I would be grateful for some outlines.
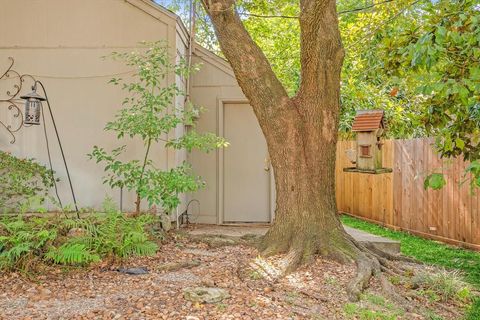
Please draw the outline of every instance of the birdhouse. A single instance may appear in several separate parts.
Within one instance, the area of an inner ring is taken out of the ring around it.
[[[345,168],[344,171],[359,172],[374,173],[391,172],[391,169],[385,168],[382,167],[382,143],[381,139],[383,135],[385,127],[383,110],[359,110],[356,115],[352,127],[352,132],[356,132],[356,150],[347,150],[347,155],[356,166],[353,168]]]

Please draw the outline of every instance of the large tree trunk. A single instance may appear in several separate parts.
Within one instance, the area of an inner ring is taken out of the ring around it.
[[[231,64],[240,86],[252,105],[266,139],[275,177],[277,199],[275,221],[263,241],[262,247],[267,255],[290,251],[291,268],[308,259],[317,253],[342,260],[355,258],[355,246],[344,230],[338,218],[335,199],[335,159],[340,101],[340,75],[343,59],[343,52],[338,25],[335,0],[308,0],[301,2],[301,44],[302,80],[299,92],[295,97],[289,98],[285,90],[273,72],[266,58],[245,29],[234,7],[234,0],[204,0],[204,6],[212,20],[223,52]]]
[[[335,169],[336,147],[340,105],[340,76],[344,53],[340,37],[335,0],[301,0],[300,24],[301,28],[301,85],[296,97],[290,98],[272,70],[270,65],[263,53],[247,32],[235,9],[235,0],[203,0],[203,4],[213,23],[222,51],[232,66],[238,82],[253,108],[266,139],[275,177],[276,191],[276,214],[274,223],[264,238],[261,247],[264,254],[286,253],[287,271],[294,269],[300,264],[309,261],[316,254],[342,261],[356,261],[359,272],[349,290],[352,298],[356,299],[372,274],[380,270],[379,254],[361,246],[346,233],[338,217],[335,196]]]

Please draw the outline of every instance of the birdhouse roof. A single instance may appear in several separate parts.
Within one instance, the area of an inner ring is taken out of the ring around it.
[[[384,128],[384,114],[383,110],[359,110],[356,115],[352,126],[352,131],[355,132],[373,131],[380,128]]]

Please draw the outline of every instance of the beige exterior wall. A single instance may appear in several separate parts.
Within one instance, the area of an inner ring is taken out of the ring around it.
[[[193,62],[201,65],[201,70],[193,75],[191,81],[191,98],[193,103],[204,108],[205,112],[201,115],[197,125],[198,130],[212,132],[219,134],[219,111],[220,107],[223,102],[248,102],[238,85],[230,66],[227,62],[203,48],[196,46],[194,51]],[[189,156],[189,161],[192,165],[195,172],[201,176],[206,182],[206,188],[189,195],[189,200],[196,199],[200,202],[200,209],[196,203],[191,206],[189,213],[193,213],[192,222],[201,223],[219,223],[219,211],[218,207],[219,199],[219,179],[218,172],[220,151],[216,151],[207,154],[199,152],[192,152]]]
[[[0,74],[7,65],[9,56],[14,57],[16,70],[22,74],[31,74],[44,83],[53,109],[71,173],[78,203],[82,207],[99,207],[106,195],[112,196],[114,200],[119,201],[119,190],[113,190],[102,184],[103,167],[88,160],[87,155],[95,144],[110,149],[126,143],[129,151],[127,158],[138,158],[143,148],[141,141],[117,141],[114,134],[103,130],[106,123],[112,119],[125,95],[120,89],[107,83],[113,75],[130,70],[121,63],[100,59],[113,51],[134,50],[140,41],[166,40],[170,47],[172,56],[185,56],[187,33],[175,15],[155,5],[148,0],[0,0],[0,7],[3,14],[0,20]],[[17,135],[17,143],[9,144],[10,138],[0,127],[0,148],[20,157],[34,157],[44,164],[48,163],[42,126],[23,128]],[[60,195],[64,203],[72,203],[65,172],[50,120],[46,119],[52,153],[54,169],[61,180]],[[155,146],[153,153],[154,160],[165,168],[170,167],[186,159],[186,154],[165,149],[161,146]],[[135,196],[131,193],[124,193],[124,210],[132,210]],[[4,107],[0,106],[0,118],[15,121]],[[172,74],[168,81],[185,86],[184,79],[177,78]],[[179,98],[176,103],[183,106],[183,98]],[[184,128],[179,128],[174,134],[181,134]],[[28,92],[29,88],[24,87],[22,92]],[[2,94],[5,90],[0,83]]]

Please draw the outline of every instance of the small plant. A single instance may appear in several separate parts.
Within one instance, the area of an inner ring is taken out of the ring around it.
[[[392,275],[394,276],[389,277],[390,282],[395,285],[399,285],[401,282],[401,277],[397,275]]]
[[[326,284],[333,286],[338,286],[338,280],[335,276],[331,276],[327,275],[325,277],[324,275],[324,280]]]
[[[442,317],[438,315],[432,311],[431,310],[427,310],[425,315],[427,320],[444,320],[443,317]]]
[[[91,253],[88,249],[84,244],[76,243],[66,243],[61,246],[57,248],[53,247],[45,254],[44,258],[47,260],[52,260],[55,264],[72,265],[81,265],[99,261],[101,259],[98,255]]]
[[[216,305],[218,306],[216,306],[219,312],[220,311],[222,312],[226,310],[228,306],[226,304],[222,303],[218,304]]]
[[[136,68],[135,81],[128,84],[121,79],[112,79],[111,84],[120,85],[129,95],[123,100],[123,107],[111,122],[107,123],[105,130],[116,132],[118,138],[140,138],[144,145],[143,158],[126,161],[119,160],[126,149],[125,144],[109,152],[95,145],[89,157],[105,164],[106,175],[104,182],[113,188],[120,187],[137,192],[136,213],[140,213],[140,204],[142,199],[146,199],[149,205],[160,205],[168,213],[179,205],[180,201],[178,195],[182,193],[195,191],[204,186],[204,182],[191,172],[191,168],[186,162],[174,168],[162,170],[161,165],[155,164],[150,155],[153,145],[162,142],[166,148],[191,150],[195,148],[207,152],[227,145],[225,140],[210,133],[200,134],[194,130],[194,121],[200,110],[187,103],[186,107],[176,107],[175,102],[179,96],[183,98],[184,94],[176,83],[168,84],[168,75],[188,76],[191,70],[182,62],[176,65],[172,63],[166,46],[159,42],[153,43],[143,43],[148,46],[145,52],[120,53],[115,52],[110,56],[116,60],[124,61],[128,66]],[[187,125],[193,128],[180,136],[170,137],[177,127]]]
[[[347,319],[373,320],[396,320],[404,313],[400,310],[393,309],[391,310],[375,310],[372,306],[364,305],[356,303],[348,303],[344,305],[343,310],[345,314]]]
[[[421,273],[412,278],[413,287],[419,287],[426,296],[433,301],[440,300],[444,301],[453,300],[461,302],[470,302],[473,297],[471,286],[464,282],[463,278],[458,271],[441,270],[435,273]]]
[[[49,189],[54,185],[54,179],[53,172],[45,167],[39,164],[32,159],[21,159],[0,150],[0,213],[12,211],[27,211],[33,204],[41,205],[44,201],[48,194]]]
[[[249,274],[249,278],[252,280],[260,280],[264,278],[262,274],[257,271],[253,270],[250,270]]]
[[[360,307],[357,304],[353,303],[346,303],[343,308],[344,311],[347,316],[352,317],[357,313]]]
[[[367,293],[369,294],[364,294],[364,296],[362,298],[375,305],[381,306],[385,306],[387,303],[384,297],[378,295]]]
[[[113,199],[111,197],[107,196],[104,200],[101,205],[102,212],[107,213],[115,213],[119,212],[118,206],[117,205]]]

